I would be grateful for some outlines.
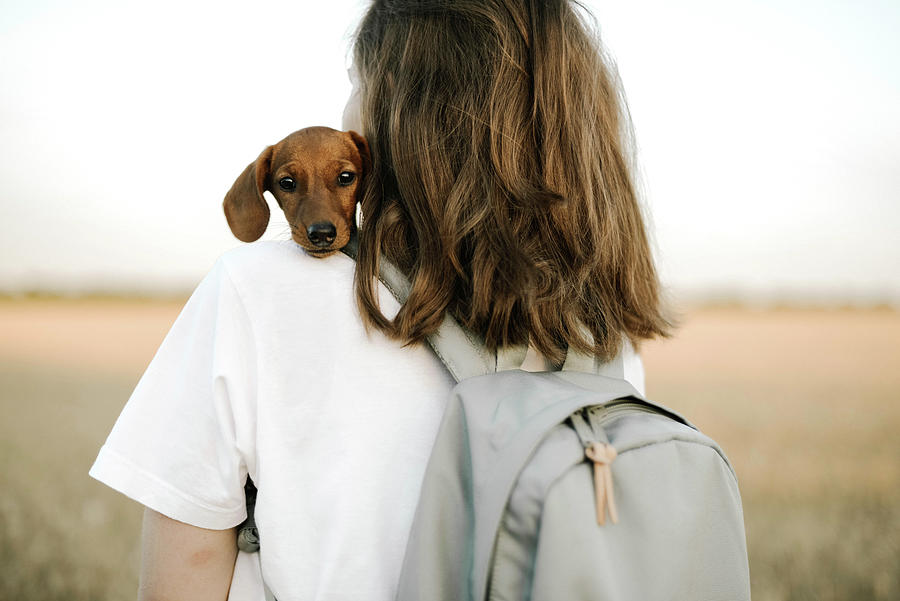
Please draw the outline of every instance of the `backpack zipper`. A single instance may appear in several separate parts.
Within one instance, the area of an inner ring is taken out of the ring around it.
[[[632,413],[636,412],[643,413],[658,414],[660,412],[645,404],[640,402],[621,400],[604,405],[595,405],[587,406],[579,411],[583,413],[589,424],[600,428],[613,419],[624,413]]]
[[[594,464],[594,484],[596,515],[598,525],[605,526],[607,510],[613,524],[618,523],[618,518],[614,495],[611,464],[618,454],[616,450],[610,443],[602,426],[621,414],[637,412],[648,413],[658,413],[651,408],[643,404],[630,401],[621,401],[606,405],[595,405],[582,408],[570,416],[570,421],[585,449],[585,457]]]

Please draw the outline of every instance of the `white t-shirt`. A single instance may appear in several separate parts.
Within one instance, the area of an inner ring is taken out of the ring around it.
[[[265,580],[279,600],[391,600],[394,592],[424,470],[453,379],[426,345],[405,347],[374,331],[367,337],[352,295],[354,262],[340,253],[323,260],[308,257],[294,242],[256,242],[225,253],[193,293],[129,400],[91,470],[92,476],[166,516],[204,528],[226,529],[245,520],[244,482],[248,473],[258,487],[256,518],[262,544],[260,559]],[[382,285],[379,290],[382,309],[390,316],[400,307]],[[236,580],[245,577],[247,557],[240,558]],[[247,590],[247,581],[235,585]]]
[[[291,241],[248,244],[225,253],[195,290],[128,401],[91,470],[91,475],[159,513],[189,524],[212,529],[227,529],[245,520],[244,484],[248,473],[258,488],[256,516],[261,542],[261,553],[239,555],[230,597],[234,601],[259,601],[263,595],[258,570],[279,601],[392,601],[426,464],[453,379],[436,357],[424,344],[405,347],[376,331],[366,334],[353,295],[354,261],[340,253],[323,260],[310,257]],[[628,352],[625,377],[641,389],[643,375],[639,358]],[[385,286],[378,284],[381,307],[388,317],[400,308]]]

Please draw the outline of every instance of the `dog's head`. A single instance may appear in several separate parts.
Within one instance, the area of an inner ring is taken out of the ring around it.
[[[310,127],[293,133],[275,145],[267,147],[239,176],[225,197],[223,206],[227,222],[236,237],[245,242],[252,242],[262,236],[268,224],[270,212],[263,194],[266,190],[271,192],[282,209],[291,228],[292,239],[313,256],[324,257],[338,251],[346,245],[355,226],[355,207],[363,178],[369,170],[370,158],[367,141],[354,131],[343,132],[324,127]]]

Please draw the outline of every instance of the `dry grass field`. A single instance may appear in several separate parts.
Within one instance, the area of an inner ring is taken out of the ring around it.
[[[900,600],[900,402],[900,314],[890,311],[744,310],[732,308],[688,311],[676,338],[644,348],[649,396],[687,414],[692,421],[722,444],[738,472],[743,496],[754,598],[758,601],[805,600]],[[9,300],[0,302],[0,468],[4,491],[0,498],[0,600],[39,601],[125,600],[135,598],[140,507],[88,478],[88,468],[127,397],[180,308],[180,302],[92,300]]]

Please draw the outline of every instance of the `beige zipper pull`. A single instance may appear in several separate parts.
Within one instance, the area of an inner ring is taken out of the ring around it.
[[[594,477],[596,512],[598,525],[605,526],[607,507],[612,523],[619,523],[614,499],[612,475],[610,465],[617,455],[617,451],[610,444],[601,442],[594,442],[585,448],[585,456],[594,463]]]

